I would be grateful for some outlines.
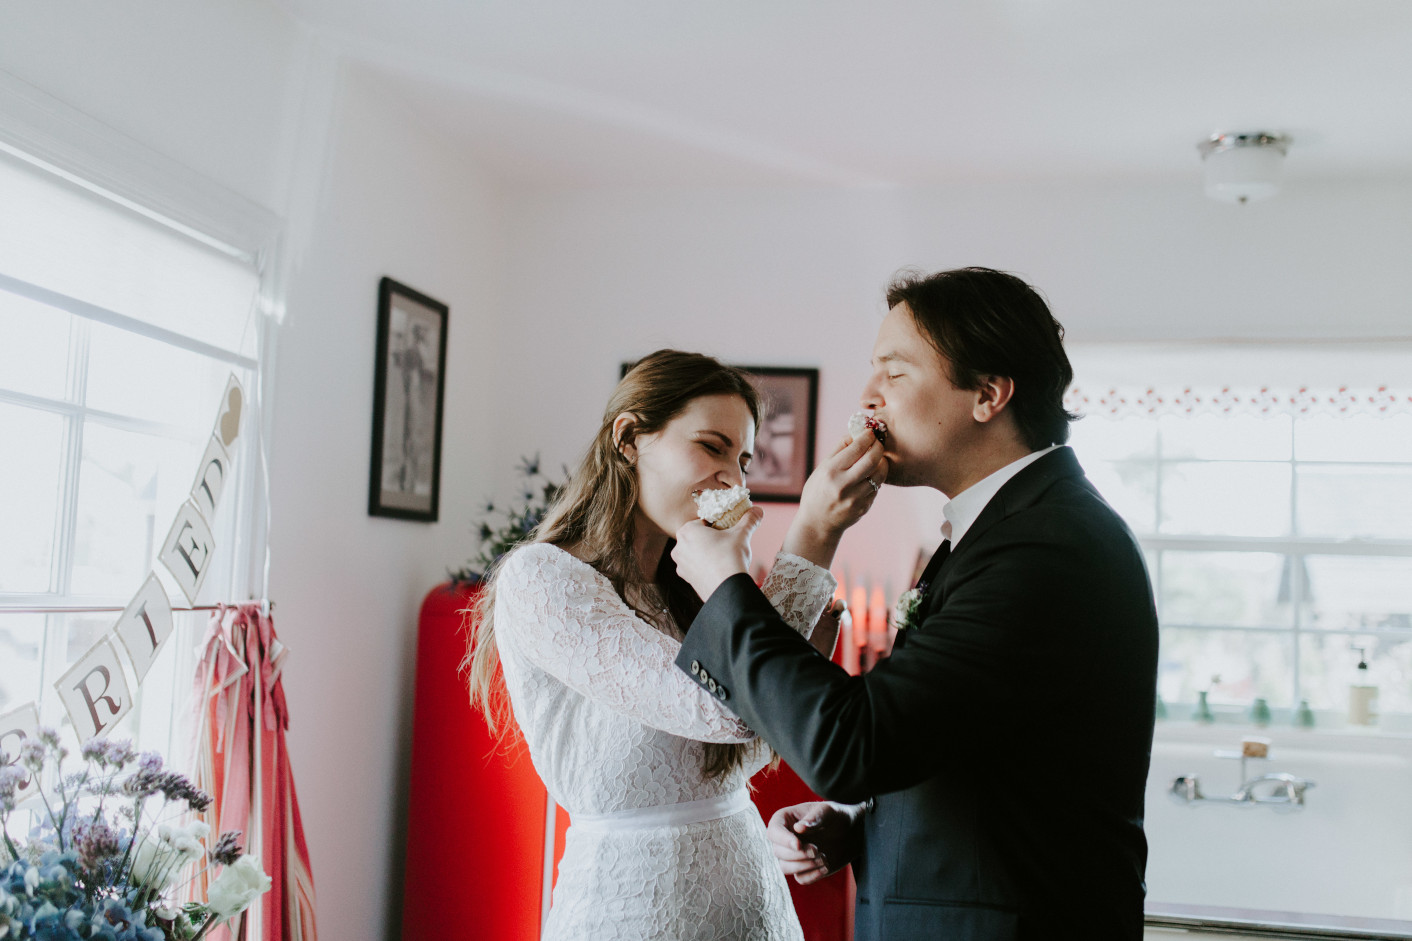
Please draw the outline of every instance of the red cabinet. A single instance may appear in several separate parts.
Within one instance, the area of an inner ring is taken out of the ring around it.
[[[538,941],[546,850],[546,792],[535,772],[521,739],[508,748],[493,739],[479,713],[472,709],[460,668],[467,637],[461,614],[475,596],[476,589],[441,586],[429,592],[422,605],[419,624],[402,927],[402,941]],[[846,941],[851,936],[852,880],[847,873],[808,887],[789,882],[807,941]],[[794,773],[783,766],[756,777],[755,801],[765,819],[781,806],[814,798]],[[567,816],[560,809],[551,849],[555,863],[562,849]]]

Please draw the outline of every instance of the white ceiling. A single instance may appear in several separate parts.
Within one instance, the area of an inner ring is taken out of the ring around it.
[[[376,72],[401,99],[493,172],[535,184],[921,185],[955,180],[1120,177],[1173,179],[1200,176],[1195,143],[1215,130],[1286,132],[1295,138],[1286,167],[1290,178],[1412,177],[1412,2],[1401,0],[959,0],[852,2],[837,0],[494,0],[277,0],[312,30]]]

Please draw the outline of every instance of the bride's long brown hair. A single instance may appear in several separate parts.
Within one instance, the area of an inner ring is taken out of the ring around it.
[[[654,619],[631,604],[630,593],[642,597],[642,589],[654,587],[660,592],[675,623],[686,630],[702,606],[702,600],[677,573],[669,551],[664,552],[652,582],[644,580],[635,556],[635,510],[640,498],[637,470],[619,450],[636,436],[657,433],[698,397],[721,394],[737,395],[747,404],[758,430],[761,419],[760,396],[744,373],[705,355],[662,349],[643,358],[622,378],[606,406],[598,432],[579,465],[528,541],[573,548],[577,555],[609,579],[616,592],[650,624]],[[507,729],[510,713],[495,641],[494,611],[498,563],[486,573],[479,596],[465,612],[470,641],[461,667],[467,674],[472,703],[484,713],[492,731]],[[749,744],[704,743],[703,772],[708,776],[722,776],[743,765]],[[613,421],[626,411],[637,417],[620,442],[614,440]]]

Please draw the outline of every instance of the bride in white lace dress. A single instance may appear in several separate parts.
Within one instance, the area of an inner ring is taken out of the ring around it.
[[[704,687],[674,666],[674,657],[701,601],[675,572],[670,556],[672,533],[696,520],[693,492],[741,483],[761,411],[757,395],[744,375],[705,356],[661,350],[644,359],[619,383],[590,451],[530,542],[503,557],[482,594],[474,648],[469,658],[473,693],[494,721],[497,690],[505,692],[547,791],[571,816],[543,941],[727,941],[800,941],[802,935],[783,876],[771,852],[761,819],[748,797],[747,781],[770,757],[767,747],[727,709],[728,689]],[[836,583],[809,555],[828,562],[809,535],[827,528],[829,514],[855,517],[867,507],[811,481],[815,498],[804,502],[765,583],[764,590],[787,621],[827,656],[836,639],[837,623],[826,613]],[[503,688],[495,678],[496,661],[503,667]],[[754,526],[759,514],[754,511],[740,526]]]

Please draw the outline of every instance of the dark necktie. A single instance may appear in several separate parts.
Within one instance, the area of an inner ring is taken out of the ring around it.
[[[950,554],[951,544],[950,540],[944,540],[936,551],[924,570],[915,587],[925,592],[926,588],[933,580],[939,570]]]

